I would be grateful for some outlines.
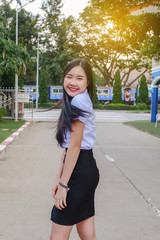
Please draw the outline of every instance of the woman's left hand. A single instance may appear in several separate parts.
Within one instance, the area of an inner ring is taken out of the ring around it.
[[[59,184],[58,189],[55,196],[55,206],[60,210],[65,209],[63,208],[67,207],[66,201],[67,193],[66,189],[62,187],[61,187]]]

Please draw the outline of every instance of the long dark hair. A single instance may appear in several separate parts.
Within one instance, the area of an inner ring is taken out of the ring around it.
[[[85,116],[86,113],[87,112],[72,105],[71,104],[72,97],[69,96],[65,90],[63,85],[63,96],[62,101],[63,105],[59,119],[57,125],[56,138],[59,144],[62,145],[64,142],[64,137],[66,136],[66,132],[67,130],[71,131],[72,122],[79,116]],[[63,76],[63,80],[69,71],[73,68],[77,66],[81,66],[85,72],[86,73],[88,86],[87,89],[91,99],[92,101],[93,95],[93,83],[92,70],[90,64],[84,59],[76,59],[72,61],[66,66]]]

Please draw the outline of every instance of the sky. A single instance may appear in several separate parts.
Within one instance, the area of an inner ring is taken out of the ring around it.
[[[87,6],[88,0],[62,0],[62,1],[64,5],[62,9],[62,13],[64,13],[67,18],[69,15],[73,15],[74,17],[78,18],[80,11],[81,13],[86,6]],[[24,8],[28,11],[35,15],[39,13],[41,15],[43,14],[41,9],[40,8],[43,1],[44,0],[35,0],[35,1],[30,3],[26,6]],[[16,8],[16,0],[14,0],[12,6],[12,8]],[[21,0],[22,5],[23,5],[30,0]]]

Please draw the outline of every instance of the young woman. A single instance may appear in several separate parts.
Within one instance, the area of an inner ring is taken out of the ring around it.
[[[56,201],[51,214],[52,226],[50,240],[68,240],[72,228],[76,223],[77,230],[81,240],[96,240],[96,237],[94,223],[94,195],[99,179],[99,171],[96,165],[92,150],[96,137],[95,130],[94,114],[91,99],[93,95],[93,85],[92,70],[87,60],[75,59],[68,64],[64,72],[63,91],[63,106],[59,120],[58,119],[56,138],[61,147],[64,148],[59,168],[53,188],[53,196]]]

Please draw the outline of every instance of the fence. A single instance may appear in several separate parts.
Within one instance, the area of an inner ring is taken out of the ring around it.
[[[14,100],[15,90],[12,88],[1,88],[0,91],[0,108],[2,108],[2,107],[6,109],[7,111],[6,115],[4,115],[12,118],[14,118]]]
[[[15,112],[15,89],[13,88],[0,88],[0,108],[5,108],[7,111],[5,118],[7,118],[14,119],[15,117],[14,110]],[[24,93],[24,89],[20,89],[18,92],[18,118],[21,119],[23,118],[24,114],[24,103],[25,103],[31,104],[32,112],[31,110],[32,116],[33,119],[33,99],[30,95],[30,93]]]

